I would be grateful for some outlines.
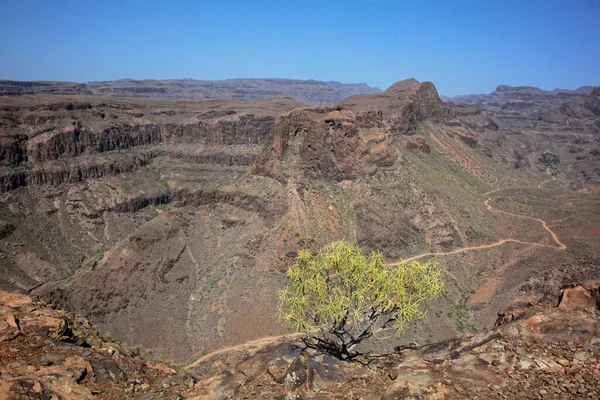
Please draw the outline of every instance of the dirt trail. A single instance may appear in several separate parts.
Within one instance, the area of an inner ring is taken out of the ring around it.
[[[238,345],[225,347],[220,349],[204,355],[190,364],[184,367],[184,369],[190,369],[195,367],[201,363],[206,361],[217,355],[231,351],[238,350],[254,346],[266,344],[274,342],[278,340],[286,338],[286,339],[300,337],[304,335],[304,333],[295,333],[291,334],[287,334],[275,336],[266,337],[243,343]]]
[[[491,191],[485,192],[487,193],[482,194],[482,196],[485,196],[496,192],[502,190],[502,188],[499,188]]]
[[[561,250],[566,249],[566,245],[560,241],[557,234],[550,229],[545,221],[539,218],[532,217],[513,213],[497,209],[489,204],[490,198],[489,198],[483,202],[487,209],[491,212],[509,215],[514,217],[532,220],[540,223],[542,226],[551,236],[556,245],[550,245],[539,243],[523,241],[518,239],[506,238],[489,244],[473,246],[469,246],[447,252],[436,252],[426,253],[418,255],[389,264],[395,266],[399,265],[404,262],[411,261],[425,257],[430,256],[448,255],[461,253],[475,250],[493,248],[508,243],[518,243],[532,246],[550,248]]]
[[[541,182],[538,186],[538,188],[542,188],[543,184],[548,182],[555,181],[555,176],[552,176],[552,179],[549,179]]]
[[[508,238],[499,240],[499,241],[487,244],[474,246],[469,246],[447,252],[436,252],[426,253],[418,255],[389,264],[392,266],[396,266],[402,263],[418,259],[429,256],[439,256],[455,254],[471,251],[496,247],[508,243],[517,243],[531,246],[549,248],[560,250],[566,249],[566,245],[561,241],[556,233],[551,230],[543,219],[513,213],[497,209],[490,205],[491,197],[483,202],[486,207],[490,212],[508,215],[519,218],[527,219],[539,222],[542,226],[550,235],[556,244],[552,245],[524,241],[517,239]],[[220,349],[204,355],[192,363],[186,366],[185,369],[193,368],[217,355],[231,351],[238,350],[250,347],[274,342],[281,339],[288,338],[301,337],[305,333],[294,333],[292,334],[287,334],[262,338],[247,342],[238,345],[226,347]],[[495,192],[501,189],[497,189],[490,192],[482,194],[487,195]]]
[[[508,212],[496,209],[488,203],[492,200],[488,198],[484,203],[489,211],[513,216],[516,217],[532,220],[541,223],[544,229],[550,234],[554,241],[558,246],[544,245],[539,244],[541,246],[563,250],[567,248],[565,244],[559,239],[557,234],[548,227],[547,222],[542,219]],[[521,243],[532,244],[536,243],[521,242]]]

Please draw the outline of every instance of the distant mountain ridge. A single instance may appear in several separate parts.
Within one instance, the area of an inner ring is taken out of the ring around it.
[[[520,102],[522,106],[531,106],[541,111],[547,111],[552,108],[584,96],[592,92],[593,86],[583,86],[575,90],[563,89],[556,89],[549,91],[530,86],[518,86],[500,85],[492,92],[488,94],[471,94],[454,96],[450,97],[446,96],[440,96],[443,101],[450,101],[457,104],[477,105],[481,105],[488,109],[498,111],[505,107],[511,103]]]
[[[92,94],[86,84],[73,82],[51,81],[22,81],[0,80],[0,96],[13,96],[33,94],[44,94],[67,95],[72,95],[76,94],[87,95]]]
[[[205,98],[228,99],[257,99],[275,97],[290,97],[308,105],[320,106],[336,104],[348,97],[359,94],[369,94],[381,92],[381,89],[362,83],[345,84],[335,81],[298,80],[292,79],[270,78],[266,79],[233,79],[208,81],[191,79],[157,80],[148,79],[144,80],[125,79],[110,81],[97,81],[82,83],[58,82],[36,82],[0,81],[0,95],[18,95],[42,93],[51,94],[89,94],[105,96],[165,99],[188,99]]]

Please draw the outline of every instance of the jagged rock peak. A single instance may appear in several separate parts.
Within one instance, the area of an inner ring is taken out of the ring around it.
[[[402,80],[395,83],[387,89],[384,93],[402,99],[408,99],[418,94],[418,98],[424,95],[428,98],[434,98],[440,100],[437,90],[434,84],[428,81],[424,82],[420,82],[414,78],[411,78]]]

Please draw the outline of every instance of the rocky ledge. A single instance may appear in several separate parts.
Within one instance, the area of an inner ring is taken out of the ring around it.
[[[232,352],[197,367],[197,371],[214,377],[197,383],[196,388],[206,396],[196,398],[285,399],[519,399],[575,399],[600,397],[600,294],[600,280],[563,288],[539,299],[530,297],[519,299],[512,305],[500,311],[496,327],[475,335],[422,346],[415,344],[397,349],[395,354],[366,357],[353,363],[341,362],[327,356],[310,354],[288,343],[275,344],[268,348],[259,348],[252,354],[248,351]]]
[[[0,291],[0,399],[42,399],[63,400],[139,398],[150,399],[180,399],[191,391],[196,381],[190,375],[179,374],[173,369],[161,363],[155,362],[136,355],[137,349],[124,350],[117,345],[104,341],[86,320],[71,314],[35,303],[29,296]]]
[[[85,319],[35,303],[29,296],[0,291],[0,399],[88,399],[95,398],[184,399],[463,399],[564,399],[599,398],[600,391],[600,280],[564,287],[540,298],[526,297],[501,310],[495,327],[472,336],[422,346],[415,344],[397,349],[394,354],[369,356],[350,363],[303,351],[298,342],[282,341],[252,348],[248,346],[221,353],[178,372],[165,364],[156,362],[102,340]]]

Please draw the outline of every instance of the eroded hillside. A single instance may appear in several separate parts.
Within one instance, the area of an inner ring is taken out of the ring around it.
[[[568,190],[569,179],[548,182],[545,168],[516,168],[485,145],[503,132],[492,115],[442,103],[433,84],[408,80],[397,83],[383,93],[350,97],[336,107],[306,107],[290,99],[168,101],[77,96],[23,96],[0,99],[1,144],[1,288],[27,292],[86,316],[118,340],[152,349],[159,355],[183,364],[218,348],[287,332],[276,319],[276,293],[285,281],[285,271],[299,248],[315,249],[340,237],[357,241],[366,249],[382,250],[390,262],[431,254],[444,266],[448,289],[445,298],[436,303],[425,324],[417,327],[402,341],[443,339],[493,322],[497,308],[522,289],[533,291],[564,281],[597,276],[598,255],[598,189],[588,182],[578,190]],[[401,343],[398,338],[370,345],[388,350]],[[538,157],[539,148],[525,149],[526,157]],[[566,247],[554,245],[553,232]],[[571,159],[564,159],[560,167],[568,170]]]
[[[490,131],[482,135],[481,148],[488,157],[498,159],[517,169],[536,173],[545,171],[550,179],[558,179],[573,188],[580,188],[589,183],[597,184],[600,178],[600,141],[599,110],[600,92],[598,87],[583,87],[575,91],[557,90],[550,92],[530,87],[516,87],[500,86],[496,91],[488,95],[461,96],[451,100],[462,104],[453,108],[470,124],[478,124],[483,119],[489,120]]]

